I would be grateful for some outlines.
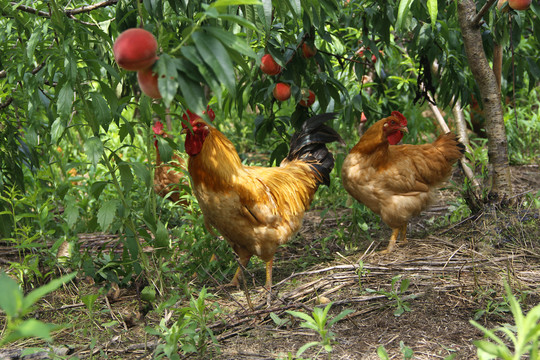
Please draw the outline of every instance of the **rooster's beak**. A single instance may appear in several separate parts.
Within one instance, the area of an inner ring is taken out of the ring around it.
[[[401,128],[400,131],[407,133],[409,133],[409,131],[407,127],[405,126]]]

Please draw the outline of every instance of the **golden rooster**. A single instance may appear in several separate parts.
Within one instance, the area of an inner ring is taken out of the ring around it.
[[[302,129],[291,137],[289,154],[281,163],[279,167],[244,166],[233,144],[218,130],[204,121],[198,116],[188,111],[189,119],[192,129],[183,128],[186,134],[185,147],[188,154],[188,170],[192,179],[192,188],[204,215],[207,228],[213,227],[220,232],[238,256],[241,266],[245,267],[254,254],[266,263],[266,286],[269,300],[272,283],[272,268],[274,255],[278,247],[291,239],[300,229],[305,212],[308,208],[319,185],[324,184],[328,185],[330,181],[329,175],[334,165],[334,158],[324,144],[336,141],[342,141],[339,135],[324,123],[336,115],[331,113],[314,116],[304,123]],[[239,267],[230,284],[238,286],[243,268]]]

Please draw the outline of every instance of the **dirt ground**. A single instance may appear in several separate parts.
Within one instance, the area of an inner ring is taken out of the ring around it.
[[[289,314],[287,309],[311,314],[316,307],[332,302],[329,320],[347,308],[353,312],[330,328],[335,335],[331,354],[314,345],[301,356],[306,359],[379,359],[377,349],[383,345],[391,359],[405,359],[404,350],[411,349],[414,359],[444,359],[451,355],[456,359],[477,359],[474,342],[484,335],[469,322],[476,316],[478,322],[490,329],[513,321],[504,298],[503,281],[509,282],[525,311],[540,303],[540,222],[538,210],[525,205],[523,197],[519,197],[517,210],[507,211],[500,209],[487,210],[453,225],[439,226],[437,220],[453,209],[447,204],[458,195],[447,190],[441,193],[438,202],[411,223],[408,230],[409,242],[387,256],[377,253],[385,247],[390,236],[390,229],[384,223],[370,234],[359,232],[349,233],[350,208],[324,214],[319,210],[309,211],[300,235],[276,254],[274,277],[274,297],[270,306],[266,306],[266,295],[258,290],[264,279],[264,266],[251,263],[252,271],[246,283],[255,309],[249,309],[244,292],[215,286],[209,288],[221,310],[210,325],[219,344],[210,346],[203,358],[224,359],[293,359],[297,351],[307,343],[321,340],[317,333],[302,326],[302,320]],[[146,335],[145,326],[157,327],[164,314],[152,311],[140,318],[140,304],[133,289],[122,289],[119,297],[98,301],[109,321],[116,318],[117,324],[108,327],[98,320],[94,329],[102,332],[102,342],[90,347],[88,340],[95,333],[81,332],[75,334],[72,328],[56,333],[53,346],[64,346],[64,357],[130,359],[150,359],[159,337]],[[85,289],[69,288],[48,298],[34,315],[45,321],[82,320],[85,314],[75,298]],[[512,169],[516,194],[540,191],[540,172],[538,166],[525,166]],[[344,229],[343,237],[354,236],[356,245],[335,239],[336,228]],[[14,351],[33,346],[44,346],[41,342],[27,341],[9,347]],[[300,258],[307,256],[321,261],[310,261],[309,266],[298,266]],[[398,300],[409,309],[397,317]],[[399,287],[402,280],[411,282],[406,290],[400,294]],[[0,358],[15,358],[4,350],[0,350]],[[316,239],[331,237],[324,245]],[[191,354],[179,358],[197,358]]]

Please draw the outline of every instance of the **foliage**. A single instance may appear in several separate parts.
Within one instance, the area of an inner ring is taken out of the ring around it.
[[[540,305],[535,306],[525,316],[523,313],[518,301],[513,294],[508,284],[504,284],[507,297],[513,317],[516,325],[506,324],[494,330],[490,330],[473,320],[469,320],[473,325],[484,332],[485,336],[493,341],[479,340],[473,342],[478,349],[478,356],[480,360],[498,358],[508,360],[521,359],[523,355],[528,355],[530,359],[537,359],[539,355],[540,323]],[[504,338],[499,337],[496,332],[503,332]],[[509,348],[507,344],[508,341],[513,345]]]
[[[407,311],[411,311],[409,304],[405,299],[403,295],[408,289],[410,284],[410,279],[404,278],[402,280],[401,275],[397,275],[392,278],[391,283],[391,287],[390,291],[382,290],[377,290],[366,288],[366,292],[367,292],[385,295],[389,299],[395,301],[396,308],[394,312],[394,316],[400,316]],[[416,297],[414,296],[408,297],[413,299]]]
[[[189,187],[182,190],[188,205],[183,209],[156,198],[153,189],[153,163],[156,153],[152,129],[153,120],[171,120],[167,130],[174,136],[157,144],[165,162],[175,152],[181,152],[180,123],[185,109],[200,113],[210,105],[218,115],[214,124],[230,137],[245,162],[266,165],[277,164],[284,157],[291,134],[311,114],[335,110],[341,116],[332,123],[350,146],[359,140],[356,130],[363,112],[368,118],[367,126],[397,108],[408,117],[411,132],[405,141],[413,143],[433,137],[438,130],[423,114],[425,107],[422,87],[427,85],[441,108],[447,108],[458,98],[464,106],[479,92],[468,69],[456,15],[456,2],[407,0],[376,1],[372,0],[313,0],[309,1],[269,0],[138,1],[128,0],[100,2],[91,6],[83,0],[26,0],[0,3],[0,233],[2,240],[17,248],[21,262],[9,265],[25,290],[35,287],[49,276],[53,258],[62,243],[68,242],[72,251],[65,264],[99,282],[115,282],[126,287],[142,275],[160,296],[185,283],[195,272],[202,283],[211,275],[221,279],[236,268],[232,252],[225,241],[217,240],[204,229],[202,216]],[[514,53],[504,57],[502,91],[506,96],[515,88],[529,89],[517,92],[515,111],[518,122],[510,111],[506,116],[512,163],[536,162],[538,121],[535,110],[538,105],[539,54],[539,6],[535,3],[530,11],[500,15],[493,6],[482,24],[487,52],[490,57],[494,38]],[[121,32],[131,27],[142,27],[154,34],[159,44],[159,59],[152,69],[160,75],[158,85],[163,100],[153,100],[142,94],[135,73],[121,70],[114,61],[112,45]],[[350,205],[341,184],[339,170],[348,149],[337,146],[331,149],[337,160],[330,187],[321,187],[313,205],[323,209],[323,215]],[[84,231],[117,234],[123,250],[119,254],[98,249],[97,253],[82,252],[76,236]],[[344,242],[357,230],[369,237],[378,217],[354,201],[351,226],[339,228],[333,236]],[[488,175],[486,140],[474,140],[474,166],[479,166],[481,181]],[[260,73],[260,57],[269,52],[285,70],[274,78]],[[291,85],[292,98],[283,103],[275,101],[271,92],[278,81]],[[198,320],[184,315],[173,332],[165,323],[160,331],[172,333],[170,340],[188,329]],[[311,88],[318,98],[310,109],[299,106],[301,88]],[[319,49],[315,57],[306,60],[299,51],[304,41]],[[221,261],[204,265],[213,252]],[[158,250],[147,256],[142,250],[148,245]],[[424,65],[439,63],[437,72]],[[401,299],[396,288],[389,292]]]
[[[537,111],[540,105],[540,93],[536,87],[529,92],[524,89],[520,90],[521,96],[518,97],[520,103],[513,106],[509,106],[507,112],[505,112],[505,120],[508,142],[510,150],[510,162],[517,164],[539,163],[540,143],[537,141],[540,136],[540,116]]]
[[[297,351],[296,356],[298,359],[305,351],[314,346],[319,347],[318,356],[324,349],[328,354],[328,358],[331,359],[332,345],[334,341],[335,335],[329,328],[334,324],[342,319],[349,314],[353,312],[352,310],[348,309],[342,311],[336,316],[331,319],[328,318],[328,313],[333,303],[329,303],[324,309],[318,307],[314,309],[311,316],[302,312],[288,310],[287,313],[305,321],[299,325],[302,327],[316,331],[320,336],[322,340],[310,342],[305,344]]]
[[[204,286],[196,298],[191,296],[189,306],[171,311],[166,310],[165,317],[162,318],[157,328],[146,327],[146,331],[150,334],[159,336],[166,342],[157,346],[154,356],[158,359],[166,356],[170,359],[180,359],[178,352],[179,348],[184,354],[197,353],[200,358],[204,358],[209,350],[209,344],[217,344],[217,340],[209,326],[214,319],[221,311],[218,305],[214,304],[210,307],[206,302],[214,296],[208,293]],[[178,315],[178,319],[169,328],[168,323],[173,315]],[[174,304],[178,298],[174,297],[163,305],[167,307]]]
[[[34,337],[40,338],[48,341],[52,341],[51,332],[62,328],[59,326],[45,323],[39,320],[33,318],[25,319],[25,316],[31,312],[34,304],[46,295],[73,279],[77,273],[75,272],[50,281],[49,283],[38,288],[25,295],[23,293],[16,282],[5,273],[1,271],[0,276],[0,288],[2,288],[0,295],[0,308],[6,313],[6,327],[3,338],[0,339],[0,346],[10,343],[19,339]]]

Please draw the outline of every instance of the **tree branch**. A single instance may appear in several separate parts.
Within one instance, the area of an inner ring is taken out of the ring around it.
[[[94,10],[102,7],[106,7],[117,3],[119,0],[107,0],[91,5],[86,5],[78,8],[72,9],[67,9],[62,12],[70,18],[75,19],[73,15],[90,12]],[[31,7],[24,5],[19,5],[15,2],[11,2],[11,6],[16,6],[16,9],[43,17],[50,18],[51,14],[47,12],[41,11]]]
[[[479,26],[480,22],[481,22],[483,17],[485,14],[497,0],[490,0],[486,2],[486,3],[479,11],[471,22],[471,24],[475,27]]]
[[[11,2],[11,5],[16,6],[16,9],[21,10],[21,11],[30,13],[43,17],[50,18],[50,14],[46,12],[35,9],[25,5],[17,5],[17,3],[15,2]]]
[[[105,7],[115,4],[119,1],[117,0],[106,0],[95,4],[83,6],[79,8],[67,10],[64,11],[66,15],[75,15],[77,14],[89,12],[98,8]]]

